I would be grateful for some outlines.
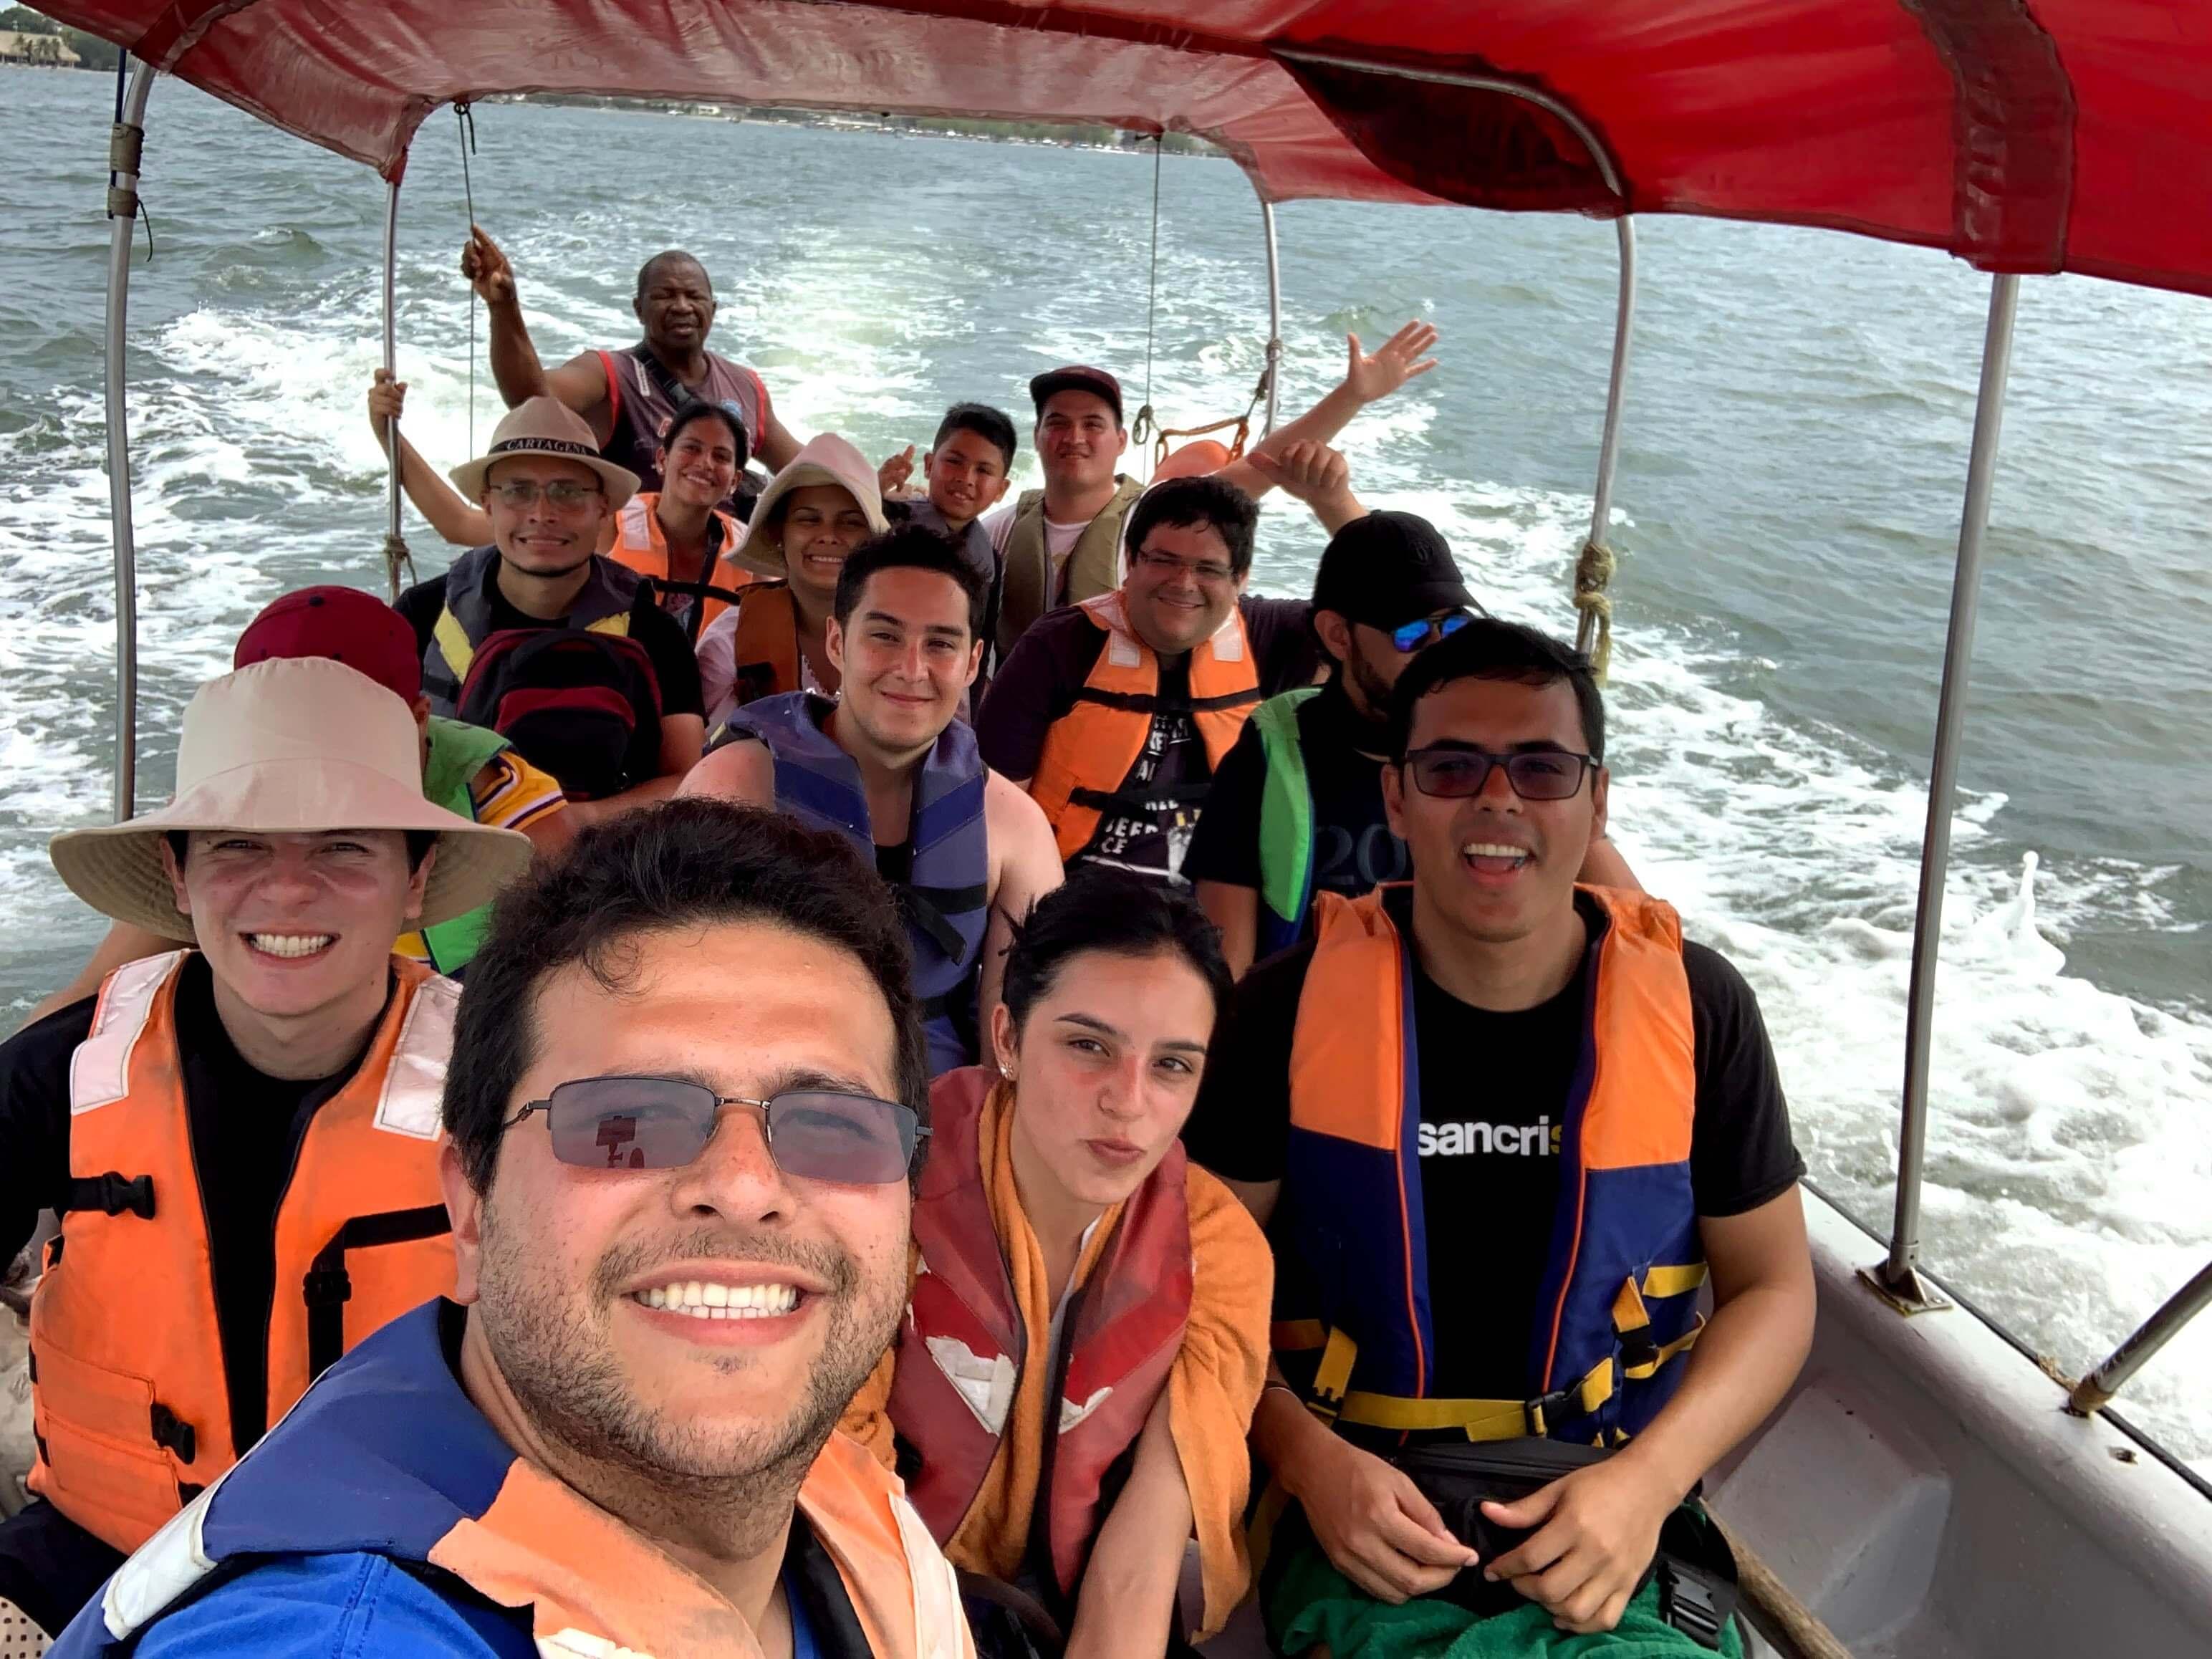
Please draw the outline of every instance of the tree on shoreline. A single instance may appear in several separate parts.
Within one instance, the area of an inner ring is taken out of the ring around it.
[[[0,11],[0,29],[27,35],[58,36],[79,56],[84,69],[98,70],[114,70],[121,56],[120,49],[101,38],[60,24],[27,6],[16,5]]]

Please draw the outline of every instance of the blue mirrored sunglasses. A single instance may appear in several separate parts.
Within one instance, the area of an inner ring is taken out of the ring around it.
[[[1422,618],[1395,628],[1389,633],[1394,645],[1401,653],[1412,653],[1425,646],[1457,632],[1474,619],[1468,612],[1462,610],[1440,618]]]

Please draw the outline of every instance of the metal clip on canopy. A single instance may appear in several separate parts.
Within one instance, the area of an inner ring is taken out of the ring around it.
[[[112,222],[105,336],[105,405],[116,599],[117,690],[112,809],[116,822],[128,821],[135,813],[137,672],[135,548],[126,405],[125,349],[131,248],[140,204],[137,191],[143,152],[143,123],[155,70],[152,63],[135,61],[119,114],[112,130],[107,212]]]

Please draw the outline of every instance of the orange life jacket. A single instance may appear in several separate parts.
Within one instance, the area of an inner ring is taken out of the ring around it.
[[[671,575],[666,535],[655,513],[660,492],[645,491],[634,495],[617,514],[616,539],[609,556],[668,591]],[[717,556],[702,577],[710,591],[697,599],[691,614],[695,623],[688,630],[695,641],[736,598],[739,591],[761,579],[736,562],[730,553],[742,536],[742,528],[731,514],[716,509],[711,518],[719,532],[708,539]],[[690,595],[692,589],[687,584],[673,590],[681,596]]]
[[[210,1266],[210,1247],[191,1139],[175,1019],[176,981],[188,953],[179,951],[126,964],[105,981],[89,1034],[71,1060],[70,1142],[72,1200],[33,1296],[30,1336],[38,1451],[29,1484],[70,1518],[118,1549],[131,1551],[236,1460]],[[267,1332],[268,1421],[274,1423],[338,1354],[402,1312],[452,1289],[454,1265],[438,1171],[441,1096],[459,988],[396,957],[397,988],[354,1077],[313,1115],[275,1216],[275,1286]]]
[[[1279,1231],[1274,1346],[1286,1375],[1304,1384],[1320,1413],[1345,1425],[1396,1431],[1450,1428],[1476,1440],[1547,1434],[1582,1441],[1638,1431],[1671,1396],[1702,1322],[1694,1296],[1705,1276],[1689,1165],[1695,1107],[1693,1024],[1678,920],[1671,907],[1637,891],[1584,887],[1603,919],[1592,931],[1582,1059],[1558,1123],[1534,1127],[1549,1137],[1551,1168],[1532,1162],[1528,1179],[1557,1181],[1560,1205],[1532,1330],[1496,1332],[1497,1341],[1528,1352],[1528,1394],[1505,1401],[1434,1398],[1428,1269],[1431,1256],[1476,1271],[1472,1235],[1465,1255],[1437,1254],[1429,1231],[1463,1228],[1481,1218],[1425,1215],[1416,1130],[1421,1122],[1419,1077],[1410,954],[1387,905],[1395,884],[1352,900],[1327,892],[1316,896],[1316,944],[1301,994],[1290,1055],[1291,1124]]]
[[[977,1129],[997,1073],[975,1066],[943,1073],[932,1085],[933,1145],[914,1206],[913,1231],[921,1257],[897,1348],[889,1411],[897,1432],[921,1457],[908,1492],[933,1536],[945,1543],[957,1532],[1000,1449],[1029,1352],[1029,1339],[986,1191]],[[1183,1153],[1176,1145],[1128,1200],[1087,1279],[1065,1303],[1060,1346],[1050,1360],[1057,1393],[1048,1395],[1045,1449],[1030,1534],[1032,1558],[1064,1597],[1073,1595],[1109,1505],[1109,1473],[1133,1447],[1180,1352],[1189,1316],[1194,1276]]]
[[[254,1563],[330,1553],[373,1553],[404,1565],[442,1569],[423,1580],[441,1595],[453,1581],[526,1621],[542,1653],[658,1656],[662,1659],[757,1659],[761,1647],[726,1602],[655,1543],[511,1449],[461,1389],[446,1354],[455,1306],[440,1302],[403,1316],[344,1360],[231,1476],[200,1498],[117,1573],[97,1610],[73,1635],[80,1653],[125,1652],[170,1609],[198,1595],[208,1579],[242,1564],[241,1590],[250,1590]],[[971,1659],[974,1652],[954,1574],[891,1476],[858,1442],[834,1434],[816,1457],[797,1496],[797,1509],[837,1573],[869,1653],[879,1659]],[[818,1630],[825,1653],[851,1650]]]
[[[735,702],[741,706],[768,696],[804,690],[801,674],[796,605],[787,583],[772,580],[754,581],[741,599],[734,641]]]
[[[1077,606],[1108,638],[1072,708],[1048,729],[1030,792],[1051,823],[1062,861],[1072,860],[1090,844],[1103,811],[1115,805],[1133,768],[1141,757],[1156,713],[1188,710],[1214,769],[1218,769],[1262,696],[1240,608],[1234,608],[1218,631],[1191,652],[1187,701],[1162,698],[1158,657],[1129,627],[1119,590]]]

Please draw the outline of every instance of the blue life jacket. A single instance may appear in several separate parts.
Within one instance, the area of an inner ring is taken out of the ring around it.
[[[1695,1106],[1694,1038],[1678,918],[1668,906],[1636,892],[1583,888],[1600,913],[1590,931],[1582,1054],[1554,1136],[1561,1191],[1533,1332],[1498,1332],[1498,1341],[1528,1345],[1529,1389],[1524,1400],[1434,1399],[1427,1228],[1418,1158],[1421,1100],[1411,958],[1387,904],[1389,886],[1354,901],[1324,891],[1316,902],[1317,945],[1302,991],[1291,1057],[1291,1132],[1284,1186],[1274,1345],[1288,1375],[1310,1381],[1310,1401],[1325,1418],[1382,1431],[1461,1430],[1477,1441],[1533,1434],[1612,1442],[1642,1429],[1671,1395],[1703,1321],[1694,1293],[1705,1278],[1689,1164]],[[1476,1217],[1450,1217],[1443,1224],[1464,1231],[1468,1270],[1480,1271]]]
[[[126,1562],[51,1650],[54,1659],[128,1654],[155,1621],[263,1563],[339,1554],[380,1556],[439,1592],[487,1649],[498,1655],[669,1651],[728,1606],[657,1545],[514,1452],[461,1388],[450,1354],[460,1342],[462,1309],[441,1298],[395,1319],[333,1365],[264,1441],[175,1516]],[[783,1571],[787,1594],[799,1599],[823,1659],[948,1653],[960,1618],[955,1577],[888,1473],[858,1443],[833,1436],[801,1486]]]
[[[977,968],[988,917],[989,866],[984,807],[988,777],[971,727],[957,720],[948,726],[926,758],[915,784],[908,838],[913,863],[906,880],[895,885],[914,953],[915,993],[924,1004],[932,1076],[976,1060],[970,1046]],[[806,692],[767,697],[740,708],[726,723],[729,734],[757,737],[771,751],[778,807],[814,827],[842,831],[872,865],[877,846],[858,765],[822,727],[834,704]],[[956,1023],[953,1012],[965,999],[969,1017]]]

